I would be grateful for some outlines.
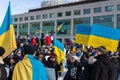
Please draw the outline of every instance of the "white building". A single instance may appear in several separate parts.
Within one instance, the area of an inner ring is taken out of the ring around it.
[[[94,24],[98,24],[102,25],[116,28],[120,28],[120,0],[100,0],[96,1],[90,0],[86,1],[78,2],[64,4],[56,5],[45,7],[34,9],[29,10],[27,13],[20,14],[14,15],[13,16],[13,21],[15,28],[16,36],[20,35],[25,36],[28,34],[31,35],[35,35],[37,36],[41,34],[39,33],[44,33],[45,34],[49,32],[55,32],[55,35],[56,37],[64,42],[64,40],[69,39],[73,39],[75,36],[76,27],[78,24],[82,24],[90,26],[90,25]],[[61,28],[59,32],[56,32],[56,30],[57,26],[61,24],[62,22],[66,22],[65,23],[62,28]],[[40,29],[40,32],[39,31]]]

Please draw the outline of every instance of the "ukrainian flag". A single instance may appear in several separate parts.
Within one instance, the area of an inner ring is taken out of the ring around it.
[[[14,31],[14,27],[13,26],[11,13],[10,8],[10,2],[6,13],[6,14],[4,18],[4,20],[1,27],[0,28],[0,47],[1,45],[4,49],[5,47],[5,52],[4,57],[11,53],[15,48],[16,50],[16,44]]]
[[[60,30],[65,23],[64,21],[62,24],[58,26],[56,30],[57,30],[57,32]]]
[[[16,65],[14,69],[12,80],[48,80],[46,73],[46,71],[42,63],[36,59],[35,58],[34,56],[30,55],[25,55],[24,59],[18,63]]]
[[[94,25],[91,26],[93,27],[84,26],[86,25],[82,26],[84,25],[80,25],[77,27],[76,38],[76,43],[81,44],[82,44],[95,47],[104,46],[105,46],[107,50],[114,51],[116,51],[118,46],[118,43],[120,39],[120,30],[104,26],[102,26],[94,24]]]
[[[75,41],[76,43],[81,44],[88,45],[89,37],[91,30],[91,26],[82,25],[78,25],[76,31],[77,29],[76,33],[76,37]]]
[[[60,41],[55,38],[54,39],[54,51],[57,56],[57,60],[58,64],[61,64],[59,63],[65,59],[64,50],[64,46]]]
[[[116,51],[118,46],[118,43],[120,39],[120,30],[112,28],[106,26],[102,26],[94,24],[93,26],[92,24],[92,28],[91,33],[89,39],[89,43],[87,44],[95,47],[104,46],[105,46],[107,50],[114,51]]]

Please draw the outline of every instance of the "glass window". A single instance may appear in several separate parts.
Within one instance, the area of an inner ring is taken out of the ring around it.
[[[117,17],[117,28],[120,29],[120,14],[118,14]]]
[[[36,15],[36,19],[39,20],[41,17],[41,15]]]
[[[55,18],[55,13],[50,13],[50,18]]]
[[[96,24],[102,25],[105,26],[113,27],[114,25],[113,26],[114,22],[114,16],[112,15],[108,15],[106,16],[95,16],[93,19],[93,23]]]
[[[14,24],[14,29],[16,37],[17,35],[17,24]]]
[[[91,13],[90,9],[84,9],[83,12],[83,14],[90,14]]]
[[[117,5],[117,10],[120,11],[120,4]]]
[[[112,6],[106,6],[105,8],[105,12],[112,12],[114,9],[114,7]]]
[[[26,23],[22,23],[24,24],[19,24],[19,35],[24,36],[26,36],[28,33],[28,24]]]
[[[39,36],[40,34],[40,23],[38,22],[33,22],[35,23],[30,23],[30,35],[35,36]]]
[[[74,15],[80,15],[80,10],[75,10],[74,13]]]
[[[65,12],[65,16],[71,16],[71,12],[70,11],[66,11],[68,12]]]
[[[46,34],[50,32],[54,32],[54,21],[44,21],[42,27],[42,31],[45,35]]]
[[[18,20],[18,18],[14,18],[14,22],[17,22]]]
[[[20,16],[19,21],[23,21],[23,17],[21,17]]]
[[[34,20],[34,16],[30,16],[30,20]]]
[[[75,18],[74,20],[74,24],[73,33],[75,36],[76,30],[78,25],[81,24],[85,25],[90,26],[90,17],[87,17],[83,18]]]
[[[70,20],[66,19],[68,20],[58,20],[57,23],[57,27],[56,28],[64,22],[65,22],[61,29],[57,32],[57,35],[63,35],[61,36],[70,35],[71,31],[71,20],[69,19]]]
[[[24,17],[24,20],[27,21],[28,19],[28,17]]]
[[[101,7],[96,7],[98,8],[94,8],[94,13],[101,13],[102,10]]]
[[[57,13],[57,17],[62,17],[62,12],[58,12],[60,13]]]
[[[46,19],[47,18],[47,14],[43,14],[43,19]]]

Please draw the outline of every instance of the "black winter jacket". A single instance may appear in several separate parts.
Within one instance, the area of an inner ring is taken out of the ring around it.
[[[109,77],[109,73],[108,75],[110,65],[110,61],[109,57],[105,54],[102,54],[96,57],[97,61],[92,65],[91,75],[91,79],[89,80],[110,80],[108,79]]]

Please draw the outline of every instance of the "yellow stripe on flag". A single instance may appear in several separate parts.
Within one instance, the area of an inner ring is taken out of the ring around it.
[[[118,46],[118,41],[116,40],[114,40],[106,38],[96,36],[90,35],[89,41],[88,45],[93,45],[91,46],[97,47],[101,46],[101,45],[106,47],[106,49],[112,51],[116,51]]]

